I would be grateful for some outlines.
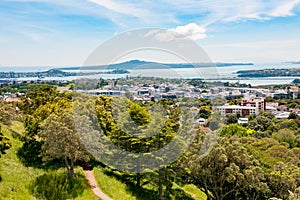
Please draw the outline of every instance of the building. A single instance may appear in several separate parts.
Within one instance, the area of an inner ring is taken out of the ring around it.
[[[255,108],[257,107],[248,106],[232,105],[226,105],[222,106],[219,106],[215,108],[220,112],[220,114],[224,116],[224,115],[231,114],[240,114],[242,116],[247,116],[252,114],[256,114],[257,109]]]
[[[251,97],[243,99],[241,104],[243,105],[241,106],[246,106],[255,107],[256,109],[256,110],[255,114],[259,114],[259,112],[264,111],[266,111],[266,103],[265,99],[261,97],[257,97],[251,96]]]
[[[264,98],[251,96],[251,97],[243,99],[241,105],[229,105],[219,106],[215,108],[220,112],[221,115],[234,114],[239,114],[239,115],[244,117],[253,114],[258,114],[262,111],[266,111],[266,103]]]
[[[118,91],[114,90],[88,90],[84,91],[80,91],[86,94],[97,96],[101,95],[112,96],[124,96],[125,92]]]
[[[295,99],[300,98],[299,88],[297,87],[291,87],[290,92],[294,100]]]

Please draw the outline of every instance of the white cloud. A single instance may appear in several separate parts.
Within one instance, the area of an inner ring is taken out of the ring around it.
[[[196,16],[196,19],[192,19],[198,24],[209,25],[220,21],[225,22],[244,20],[268,20],[277,17],[285,17],[294,15],[295,8],[300,4],[300,0],[225,0],[170,0],[161,0],[157,1],[141,0],[65,0],[63,1],[59,0],[3,0],[5,1],[28,2],[41,2],[61,5],[65,7],[76,8],[78,12],[83,11],[87,14],[94,15],[101,15],[110,19],[118,25],[125,23],[126,24],[133,23],[132,18],[128,19],[128,17],[135,17],[141,21],[135,25],[135,27],[148,26],[158,26],[170,24],[177,24],[188,23],[189,18],[184,16]]]
[[[206,37],[206,30],[204,27],[200,26],[195,23],[189,23],[189,24],[182,26],[178,26],[174,28],[166,30],[150,30],[147,34],[143,35],[146,37],[153,36],[153,34],[155,38],[160,41],[167,42],[180,39],[184,39],[197,40],[202,39]]]
[[[89,1],[94,3],[100,6],[102,6],[112,11],[122,14],[131,16],[140,17],[145,14],[144,13],[141,9],[137,8],[128,2],[129,3],[118,2],[111,0],[89,0]]]
[[[292,12],[295,7],[300,3],[300,0],[295,0],[293,1],[287,2],[281,5],[276,8],[271,12],[270,11],[269,15],[274,17],[287,16],[291,16],[295,14]]]
[[[206,33],[205,35],[206,30],[205,28],[198,25],[194,23],[190,23],[184,26],[179,26],[173,29],[172,30],[177,33],[184,37],[188,38],[192,40],[197,40],[202,39],[206,37]]]
[[[169,0],[162,0],[170,5],[167,7],[179,12],[184,12],[187,14],[204,14],[197,23],[209,25],[213,23],[220,22],[228,22],[244,20],[269,20],[275,17],[282,17],[291,16],[294,14],[293,11],[299,4],[300,0],[280,0],[282,1],[274,0],[226,0],[228,1],[220,0],[209,1],[207,0],[183,0],[179,1]]]

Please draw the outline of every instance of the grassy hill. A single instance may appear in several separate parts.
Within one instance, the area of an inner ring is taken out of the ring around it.
[[[24,130],[21,122],[13,122],[13,125],[9,127],[2,124],[2,130],[5,136],[9,138],[12,146],[0,159],[0,175],[2,179],[0,182],[0,200],[20,200],[45,199],[49,200],[56,199],[95,200],[100,199],[94,195],[88,185],[88,183],[84,176],[81,168],[76,168],[77,178],[72,180],[68,179],[65,168],[52,169],[46,168],[25,167],[17,156],[18,149],[22,147],[22,142],[19,140]],[[104,193],[116,200],[146,200],[157,199],[157,189],[154,185],[148,184],[139,189],[136,189],[134,183],[122,177],[121,173],[114,172],[107,168],[98,167],[94,167],[94,173],[99,186]],[[175,184],[174,183],[171,199],[188,199],[206,200],[206,195],[193,185],[187,185],[182,188]]]
[[[13,146],[0,158],[0,174],[2,179],[0,183],[0,200],[9,200],[13,199],[16,200],[49,199],[58,199],[95,200],[99,199],[91,191],[81,169],[77,167],[76,172],[79,177],[75,180],[67,180],[65,169],[50,170],[33,168],[34,167],[27,167],[22,164],[18,158],[17,153],[18,149],[22,146],[22,142],[19,139],[19,134],[23,132],[22,123],[14,122],[12,127],[9,127],[2,125],[2,130],[5,136],[7,136]]]

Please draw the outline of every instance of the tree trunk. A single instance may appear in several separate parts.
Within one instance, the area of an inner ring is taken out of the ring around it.
[[[158,190],[159,194],[159,199],[162,200],[162,191],[163,193],[162,189],[163,191],[162,186],[161,173],[161,169],[160,169],[158,174],[159,178],[159,186]]]
[[[68,175],[70,178],[74,178],[74,166],[72,160],[70,160],[70,164],[69,165],[68,159],[66,156],[65,158],[64,161],[65,159],[65,164],[68,171]]]
[[[71,165],[68,171],[68,174],[70,178],[74,178],[74,167],[72,166]]]
[[[137,173],[136,177],[137,181],[136,186],[139,187],[140,187],[140,181],[141,177],[140,173]]]

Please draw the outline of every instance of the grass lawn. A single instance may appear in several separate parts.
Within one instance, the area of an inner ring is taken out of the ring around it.
[[[106,168],[96,167],[94,169],[94,174],[99,186],[102,191],[112,198],[118,200],[154,200],[158,199],[158,193],[156,188],[152,182],[142,187],[142,189],[137,189],[134,184],[134,183],[126,181],[125,179],[121,178],[120,173],[115,173]],[[206,200],[207,198],[205,194],[195,186],[191,184],[180,187],[174,183],[172,188],[173,194],[167,199],[174,200],[180,199],[185,200],[193,200],[191,199],[200,200]]]
[[[116,178],[114,177],[112,177],[104,173],[104,169],[99,167],[95,167],[94,170],[94,175],[97,181],[99,188],[106,194],[112,198],[118,200],[136,200],[136,197],[132,195],[128,190],[127,192],[127,186]]]
[[[39,169],[32,167],[27,167],[22,164],[18,158],[17,153],[18,149],[22,146],[22,142],[18,139],[17,134],[22,133],[24,130],[21,122],[13,122],[13,126],[9,127],[2,125],[2,131],[5,136],[8,137],[12,145],[0,159],[0,175],[2,179],[0,183],[0,200],[12,200],[10,199],[18,200],[30,200],[39,198],[48,199],[53,199],[52,197],[56,195],[59,199],[69,199],[69,197],[78,200],[84,200],[88,199],[95,200],[100,199],[94,195],[88,185],[87,180],[83,177],[83,173],[81,169],[77,167],[76,172],[79,176],[75,181],[66,179],[66,173],[65,169],[52,170],[47,171],[44,169]],[[78,191],[74,190],[74,186],[80,189]]]

